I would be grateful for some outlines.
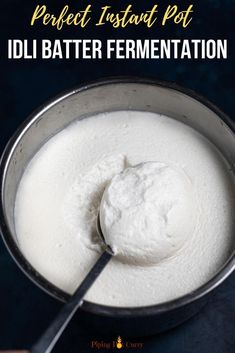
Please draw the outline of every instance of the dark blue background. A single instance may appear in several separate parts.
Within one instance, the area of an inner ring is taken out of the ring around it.
[[[107,76],[122,75],[139,75],[173,81],[192,89],[205,96],[234,119],[235,84],[235,52],[233,43],[234,35],[235,1],[231,0],[197,0],[194,4],[194,18],[192,23],[186,30],[176,26],[156,27],[148,30],[142,26],[133,28],[113,30],[109,25],[104,28],[90,27],[86,29],[73,28],[65,29],[59,32],[55,29],[43,28],[39,25],[32,28],[29,24],[32,12],[37,3],[33,1],[1,0],[0,7],[0,122],[1,136],[0,145],[1,151],[13,132],[32,110],[49,98],[64,90],[87,81]],[[227,38],[229,42],[229,58],[225,60],[181,60],[93,61],[66,60],[36,61],[9,61],[6,57],[6,43],[8,38],[30,39],[37,38],[115,38]],[[2,243],[0,243],[0,349],[15,348],[28,348],[46,327],[61,307],[60,303],[46,295],[26,278],[13,262]],[[235,273],[223,285],[201,312],[185,324],[167,333],[154,337],[143,339],[144,345],[142,352],[175,353],[235,353]],[[103,339],[94,332],[85,330],[78,319],[72,323],[55,351],[67,353],[72,352],[90,352],[89,344],[91,339]],[[112,4],[116,9],[124,8],[131,1],[121,0],[102,1],[91,0],[92,5],[98,9],[102,5]],[[58,0],[41,2],[46,3],[51,12],[57,12],[66,3]],[[135,10],[150,9],[154,2],[132,0]],[[88,2],[72,0],[67,2],[73,11],[77,11]],[[166,8],[168,1],[158,1],[160,11]],[[181,7],[185,7],[190,1],[178,1]]]

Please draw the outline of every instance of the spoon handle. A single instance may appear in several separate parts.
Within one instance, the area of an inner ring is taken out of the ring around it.
[[[107,264],[113,255],[105,251],[104,252],[82,282],[77,289],[74,294],[64,306],[51,324],[32,348],[31,347],[30,353],[50,353],[63,332],[74,315],[79,307],[81,306],[83,301],[83,297]]]

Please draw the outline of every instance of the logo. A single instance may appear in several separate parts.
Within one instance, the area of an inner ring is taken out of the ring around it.
[[[123,346],[121,337],[120,336],[117,338],[116,347],[117,349],[121,349]]]
[[[101,349],[105,350],[104,349],[110,350],[111,349],[121,350],[120,351],[123,349],[142,349],[144,345],[143,342],[136,342],[128,340],[122,340],[124,339],[120,337],[122,336],[119,336],[115,339],[117,340],[110,341],[96,340],[92,340],[90,343],[90,348],[97,350]]]

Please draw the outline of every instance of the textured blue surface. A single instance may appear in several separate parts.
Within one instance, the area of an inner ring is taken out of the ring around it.
[[[69,29],[60,33],[40,27],[30,28],[28,24],[30,16],[35,5],[35,1],[2,0],[0,4],[1,21],[0,26],[0,76],[1,102],[0,107],[1,151],[12,133],[31,111],[49,98],[64,90],[86,81],[111,75],[139,75],[172,81],[192,89],[205,96],[234,119],[235,81],[234,62],[235,64],[234,33],[235,0],[199,0],[195,1],[195,12],[192,26],[187,31],[171,27],[147,30],[142,27],[133,29],[110,31],[98,28],[95,33],[90,30]],[[69,61],[7,61],[5,57],[7,38],[80,38],[107,38],[115,37],[123,38],[229,38],[229,58],[224,61],[213,60],[183,61],[179,60],[151,61]],[[62,305],[44,293],[29,281],[16,266],[0,241],[0,349],[29,347],[46,327]],[[164,334],[142,340],[145,347],[141,350],[127,350],[132,352],[183,353],[235,353],[235,273],[224,284],[201,312],[185,324]],[[97,334],[84,328],[78,317],[71,325],[55,350],[57,352],[90,352],[89,343],[93,339],[103,340]],[[45,1],[52,9],[59,8],[65,2],[59,1]],[[151,5],[153,1],[139,5],[137,0],[132,1],[136,8],[145,8]],[[69,1],[74,10],[79,7],[80,2]],[[119,0],[116,4],[120,7],[129,2],[124,0]],[[108,2],[92,0],[98,7]],[[165,1],[158,1],[159,5],[166,3]],[[109,350],[98,350],[104,352]]]

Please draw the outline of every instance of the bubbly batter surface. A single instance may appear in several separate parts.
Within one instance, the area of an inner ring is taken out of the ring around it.
[[[184,246],[188,239],[194,236],[194,233],[200,219],[200,209],[198,203],[197,196],[194,191],[193,183],[183,170],[178,167],[157,162],[145,162],[138,165],[125,168],[122,172],[114,176],[111,181],[107,186],[102,197],[100,208],[100,221],[105,241],[111,248],[115,254],[116,258],[125,263],[129,262],[138,265],[143,265],[150,266],[161,262],[173,256]]]
[[[67,292],[72,293],[87,273],[100,254],[100,247],[95,228],[95,222],[103,191],[114,175],[118,174],[127,167],[150,161],[166,165],[177,174],[171,179],[176,181],[179,170],[188,177],[178,180],[176,195],[183,197],[183,210],[174,216],[179,218],[179,229],[174,229],[177,251],[168,253],[169,247],[155,248],[154,253],[158,255],[158,261],[149,260],[151,266],[138,260],[134,263],[117,257],[112,260],[86,295],[86,300],[106,305],[123,306],[140,306],[156,304],[177,298],[194,290],[209,280],[225,262],[234,249],[234,223],[233,210],[235,205],[233,180],[228,167],[222,156],[214,146],[196,131],[185,125],[170,118],[149,112],[120,111],[101,114],[75,122],[49,140],[32,159],[25,171],[18,189],[15,210],[15,225],[20,248],[30,263],[45,277],[54,284]],[[192,217],[192,223],[188,222],[182,214]],[[193,201],[196,194],[197,208]],[[140,252],[144,248],[139,246]]]

